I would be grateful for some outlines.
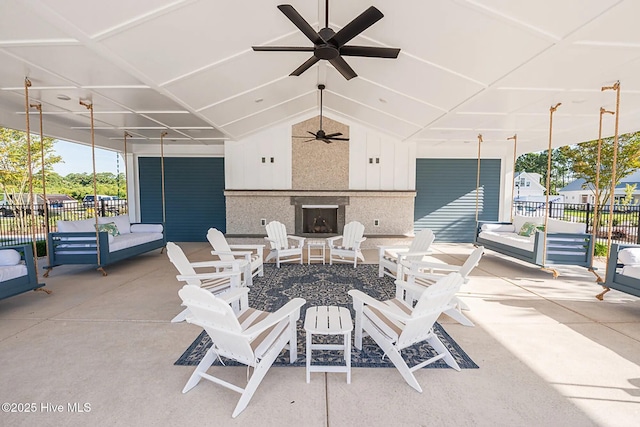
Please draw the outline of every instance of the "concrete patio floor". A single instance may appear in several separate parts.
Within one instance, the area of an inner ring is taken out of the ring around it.
[[[245,411],[234,420],[230,416],[240,395],[205,381],[185,395],[180,392],[194,368],[172,365],[202,329],[186,323],[172,324],[168,321],[180,311],[176,273],[165,253],[154,252],[108,267],[108,277],[84,266],[57,267],[45,281],[52,295],[34,291],[0,301],[0,356],[2,371],[0,398],[2,403],[35,404],[35,413],[0,412],[0,424],[13,426],[160,425],[325,426],[419,426],[423,425],[490,426],[637,426],[640,418],[640,302],[634,297],[611,290],[602,302],[593,298],[602,288],[595,284],[594,276],[581,268],[560,268],[561,276],[554,280],[549,273],[488,251],[460,294],[472,310],[466,314],[477,326],[467,328],[442,317],[440,323],[481,368],[458,371],[450,369],[424,369],[415,373],[424,391],[421,395],[407,385],[394,368],[354,368],[349,386],[343,373],[313,373],[310,385],[305,382],[305,368],[272,367]],[[436,244],[434,257],[460,265],[473,246],[469,245]],[[181,243],[191,260],[208,259],[208,243]],[[247,377],[245,368],[217,368],[229,380],[240,384]],[[364,251],[368,262],[377,262],[375,249]]]

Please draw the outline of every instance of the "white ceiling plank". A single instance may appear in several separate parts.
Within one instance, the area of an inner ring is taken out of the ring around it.
[[[640,32],[635,31],[635,21],[640,12],[640,2],[632,0],[541,0],[534,2],[502,0],[402,0],[358,0],[329,3],[329,25],[336,32],[373,4],[385,16],[347,44],[401,48],[398,59],[344,57],[359,76],[347,82],[327,61],[321,61],[297,78],[288,75],[312,54],[308,52],[253,52],[251,45],[311,47],[311,42],[276,7],[281,1],[245,2],[192,0],[152,0],[103,2],[89,7],[81,0],[4,0],[0,20],[0,126],[24,128],[24,77],[31,79],[30,100],[43,103],[45,126],[57,138],[86,142],[88,114],[78,103],[79,98],[94,102],[97,144],[117,150],[125,127],[148,144],[155,144],[160,129],[169,129],[175,143],[187,150],[194,145],[218,147],[223,139],[246,136],[299,117],[313,117],[319,109],[318,83],[325,83],[325,115],[434,148],[450,154],[452,147],[467,147],[481,131],[487,140],[499,141],[518,132],[523,149],[544,149],[548,141],[549,106],[562,101],[556,117],[554,144],[571,144],[596,137],[599,107],[615,108],[615,93],[599,89],[620,79],[622,89],[620,131],[634,131],[640,114]],[[316,29],[324,25],[324,1],[293,0],[290,4]]]

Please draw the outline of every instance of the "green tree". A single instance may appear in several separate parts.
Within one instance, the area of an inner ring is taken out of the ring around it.
[[[557,190],[565,186],[571,178],[572,174],[572,159],[568,156],[566,147],[561,147],[552,150],[550,188],[552,194],[557,194]],[[548,157],[547,150],[544,151],[524,154],[518,157],[516,161],[516,172],[531,172],[540,174],[542,178],[541,184],[546,187],[548,163]]]
[[[573,160],[573,168],[576,178],[581,178],[585,180],[583,188],[590,188],[595,195],[595,189],[597,170],[597,151],[598,141],[594,140],[578,144],[567,151],[567,156]],[[619,135],[615,185],[619,184],[622,179],[640,168],[640,132]],[[600,202],[605,205],[611,197],[610,191],[612,182],[613,160],[613,137],[602,139],[599,183],[600,195]]]
[[[631,185],[627,183],[625,186],[625,197],[619,203],[625,206],[629,206],[634,200],[634,193],[637,187],[637,182],[632,185]]]
[[[0,127],[0,189],[18,203],[23,203],[18,195],[29,193],[29,153],[26,132],[15,130]],[[46,137],[41,141],[39,136],[31,135],[31,165],[34,189],[42,189],[42,169],[47,175],[51,170],[53,165],[62,161],[61,157],[54,153],[54,139]],[[44,153],[44,166],[42,160],[42,149]]]

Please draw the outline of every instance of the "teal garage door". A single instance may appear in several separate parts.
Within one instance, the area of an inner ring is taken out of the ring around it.
[[[206,233],[211,226],[226,232],[226,213],[224,191],[224,158],[164,158],[165,180],[165,193],[166,233],[168,241],[183,242],[206,241]],[[142,222],[162,223],[162,197],[161,158],[140,157],[138,162],[139,166],[140,200]]]
[[[416,170],[416,193],[414,219],[414,227],[416,231],[426,228],[434,230],[436,241],[447,242],[474,242],[476,222],[475,218],[476,204],[477,159],[417,159]],[[479,220],[497,220],[499,211],[500,177],[500,159],[482,159],[480,167],[479,215]]]

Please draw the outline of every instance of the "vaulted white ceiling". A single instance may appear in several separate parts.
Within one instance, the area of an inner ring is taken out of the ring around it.
[[[508,146],[507,138],[517,133],[520,152],[542,150],[549,144],[549,107],[562,102],[554,116],[554,147],[597,138],[600,106],[615,111],[617,93],[600,89],[621,81],[620,132],[640,130],[640,33],[637,29],[640,1],[630,0],[547,0],[525,1],[501,0],[334,0],[329,3],[329,26],[337,31],[373,4],[385,16],[348,44],[402,48],[397,59],[344,57],[359,76],[348,81],[323,60],[297,78],[288,75],[310,56],[309,52],[253,52],[251,45],[312,46],[311,42],[276,8],[280,1],[194,0],[117,0],[89,2],[81,0],[0,0],[0,126],[25,129],[25,76],[31,81],[29,103],[42,103],[45,134],[70,141],[89,142],[89,111],[77,102],[81,99],[93,103],[97,145],[121,150],[124,131],[131,133],[131,143],[156,142],[164,130],[169,143],[185,145],[221,145],[225,139],[237,140],[271,126],[316,114],[319,107],[317,84],[325,83],[324,114],[335,119],[357,123],[433,150],[444,145],[469,150],[480,132],[485,142]],[[324,26],[325,0],[291,0],[293,7],[317,30]],[[604,135],[614,134],[613,117],[605,117]]]

